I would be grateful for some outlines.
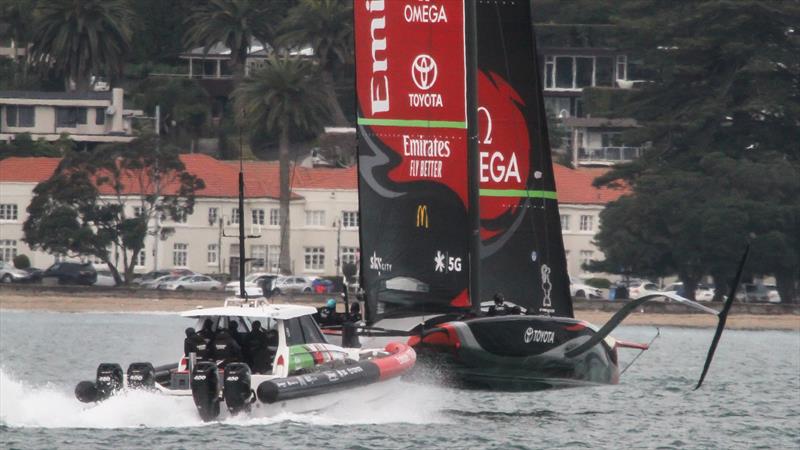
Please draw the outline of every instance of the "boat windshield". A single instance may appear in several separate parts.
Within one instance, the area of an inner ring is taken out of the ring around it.
[[[298,345],[310,343],[327,343],[327,341],[316,323],[311,316],[302,316],[285,320],[284,325],[288,345]]]
[[[209,318],[213,321],[212,330],[216,331],[221,328],[229,328],[229,324],[234,321],[238,323],[237,329],[239,333],[247,333],[252,329],[251,325],[253,321],[258,320],[261,324],[261,328],[267,330],[275,328],[275,320],[271,318],[264,318],[252,319],[248,317],[232,316],[214,316],[212,317],[202,317],[198,318],[195,327],[198,332],[201,329],[206,318]]]

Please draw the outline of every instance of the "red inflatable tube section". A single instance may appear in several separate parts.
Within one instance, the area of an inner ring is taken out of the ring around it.
[[[371,361],[379,368],[381,381],[396,377],[405,373],[414,367],[416,360],[416,352],[409,346],[405,344],[393,342],[388,344],[384,349],[391,355],[375,359]]]

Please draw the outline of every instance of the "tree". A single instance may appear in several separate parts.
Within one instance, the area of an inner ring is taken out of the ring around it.
[[[290,186],[289,181],[290,159],[290,136],[293,130],[308,131],[319,131],[328,111],[325,97],[319,90],[320,80],[318,71],[310,62],[297,59],[272,57],[265,67],[241,82],[233,94],[237,110],[242,112],[238,119],[252,130],[265,129],[279,136],[280,208],[280,260],[279,265],[282,272],[287,273],[291,272],[289,248],[290,229],[289,214]]]
[[[33,19],[32,13],[34,4],[34,0],[4,0],[0,6],[0,39],[9,39],[14,41],[14,46],[12,55],[12,59],[15,64],[20,64],[19,51],[20,48],[25,48],[31,39],[31,29],[30,25]],[[15,84],[24,86],[27,82],[27,63],[28,59],[27,56],[21,60],[22,69],[21,79],[15,79]],[[15,73],[15,78],[20,74]]]
[[[800,20],[800,3],[779,3],[756,0],[717,1],[709,0],[675,3],[641,0],[624,4],[620,9],[619,23],[627,32],[632,53],[639,55],[654,76],[649,84],[632,94],[616,115],[635,117],[642,126],[627,135],[628,141],[652,144],[640,161],[618,167],[597,181],[598,185],[623,180],[633,188],[634,194],[613,204],[602,215],[603,227],[597,241],[612,266],[652,267],[655,272],[677,271],[690,295],[698,276],[712,273],[721,295],[745,240],[754,233],[751,274],[775,274],[785,302],[795,297],[800,270],[797,249],[798,209],[797,202],[800,159],[796,139],[800,118],[800,39],[796,25]],[[778,251],[779,255],[761,253],[769,248]],[[622,257],[624,250],[634,256]]]
[[[28,157],[38,156],[41,157],[58,157],[64,155],[67,151],[75,149],[75,143],[65,134],[61,136],[57,141],[49,142],[42,139],[34,141],[29,133],[21,133],[15,135],[13,140],[6,142],[0,142],[0,160],[13,156]]]
[[[186,20],[188,28],[184,36],[184,43],[186,47],[201,46],[207,51],[216,44],[221,43],[227,46],[231,50],[230,59],[233,70],[239,76],[243,75],[243,69],[251,43],[256,40],[266,44],[271,42],[277,21],[282,17],[280,13],[285,8],[284,1],[234,0],[209,0],[200,3]]]
[[[292,48],[312,47],[322,69],[321,74],[329,111],[331,111],[331,125],[344,126],[350,124],[345,117],[336,95],[334,74],[337,68],[352,60],[353,46],[352,2],[345,0],[301,0],[289,13],[281,28],[280,42]]]
[[[150,231],[148,225],[162,215],[175,220],[192,213],[196,191],[204,187],[203,181],[187,172],[175,149],[165,148],[155,151],[153,138],[140,138],[130,143],[98,148],[95,152],[70,152],[61,162],[52,177],[36,186],[33,198],[28,208],[29,216],[23,224],[24,240],[33,248],[55,253],[96,257],[106,263],[118,284],[130,282],[137,258]],[[112,249],[122,255],[122,277]],[[131,215],[134,207],[139,209]]]

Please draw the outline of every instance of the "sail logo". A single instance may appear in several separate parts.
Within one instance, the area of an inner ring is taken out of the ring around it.
[[[429,4],[407,4],[404,8],[404,19],[409,23],[433,23],[448,22],[445,7],[444,5]]]
[[[490,180],[496,183],[504,183],[513,180],[518,183],[522,183],[517,158],[515,153],[511,153],[510,157],[507,162],[502,152],[497,151],[492,153],[486,152],[480,152],[480,182],[489,182]]]
[[[392,264],[383,262],[383,258],[378,256],[375,251],[372,257],[370,257],[370,269],[375,270],[379,272],[391,272],[392,268]]]
[[[462,257],[452,257],[447,254],[437,250],[437,254],[434,258],[435,267],[435,271],[440,273],[461,272],[462,270]]]
[[[555,335],[553,331],[540,330],[529,327],[525,331],[523,339],[526,344],[533,343],[546,343],[553,344]]]
[[[424,54],[419,54],[414,60],[412,64],[412,77],[415,84],[420,90],[428,90],[434,86],[438,76],[438,70],[436,62],[431,56]]]
[[[423,204],[417,205],[416,216],[416,228],[423,228],[428,229],[429,227],[428,206]]]
[[[372,76],[370,80],[370,97],[372,110],[372,114],[383,112],[388,112],[390,108],[389,93],[388,68],[386,28],[386,19],[385,15],[372,17],[370,24],[371,51],[372,61]],[[369,12],[378,13],[383,13],[385,9],[385,0],[369,0],[366,4],[366,8]],[[384,36],[379,38],[379,33]]]

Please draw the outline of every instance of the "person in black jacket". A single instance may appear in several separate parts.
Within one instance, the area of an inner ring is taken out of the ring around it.
[[[253,373],[268,373],[270,367],[272,356],[268,346],[268,337],[267,333],[261,326],[260,320],[252,322],[252,329],[245,338],[245,346],[247,358],[247,362]]]
[[[201,336],[196,333],[195,329],[190,327],[185,330],[186,336],[184,343],[184,356],[189,357],[190,353],[195,353],[197,360],[203,360],[208,359],[208,351],[209,347],[205,340]]]
[[[230,334],[244,351],[244,344],[245,334],[238,332],[238,323],[234,320],[229,320],[229,332]]]
[[[198,333],[199,336],[204,339],[206,343],[210,345],[211,342],[214,338],[214,331],[212,330],[213,324],[212,320],[210,318],[206,318],[201,329]]]
[[[213,358],[219,362],[220,367],[224,367],[228,362],[241,361],[242,355],[241,348],[234,338],[233,338],[228,330],[224,328],[220,328],[215,335],[212,346]]]
[[[517,306],[510,306],[505,304],[505,299],[503,293],[496,293],[493,299],[494,301],[494,305],[490,306],[487,315],[490,316],[517,315],[521,314],[521,309]]]

